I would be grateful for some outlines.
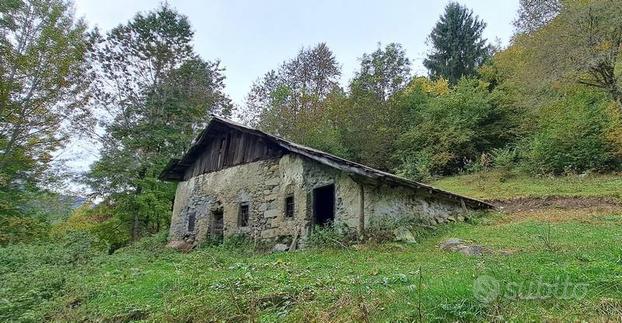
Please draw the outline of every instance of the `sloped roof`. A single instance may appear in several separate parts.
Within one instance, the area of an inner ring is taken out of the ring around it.
[[[206,128],[199,134],[190,148],[180,159],[172,159],[167,165],[160,175],[160,179],[164,180],[175,181],[180,180],[179,174],[184,172],[187,167],[191,166],[199,152],[203,144],[208,138],[207,133],[218,124],[227,126],[238,130],[256,135],[263,138],[267,141],[277,145],[286,151],[303,156],[322,164],[339,170],[349,174],[369,179],[394,185],[403,186],[426,191],[431,194],[437,194],[453,200],[462,200],[467,205],[473,208],[493,208],[494,206],[483,201],[442,190],[431,186],[404,178],[357,163],[319,150],[304,146],[244,125],[216,116],[212,116],[212,119]]]

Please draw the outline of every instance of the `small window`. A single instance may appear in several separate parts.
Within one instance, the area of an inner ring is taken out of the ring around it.
[[[196,216],[195,212],[191,212],[188,216],[188,224],[187,228],[188,232],[192,232],[195,230]]]
[[[238,226],[241,227],[247,227],[249,223],[249,206],[248,202],[242,202],[244,203],[240,203],[239,207]]]
[[[294,196],[292,195],[290,195],[285,198],[285,217],[288,218],[293,218],[294,216]]]

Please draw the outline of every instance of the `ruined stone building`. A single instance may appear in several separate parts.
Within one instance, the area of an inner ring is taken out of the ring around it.
[[[159,177],[164,180],[178,182],[172,215],[169,240],[191,239],[201,241],[210,238],[218,239],[235,234],[246,234],[255,239],[275,239],[285,236],[304,238],[314,227],[336,224],[348,226],[361,232],[376,221],[404,217],[416,217],[424,223],[435,224],[453,220],[469,209],[482,209],[491,207],[487,203],[438,189],[384,172],[307,147],[280,138],[215,116],[181,159],[172,159]]]

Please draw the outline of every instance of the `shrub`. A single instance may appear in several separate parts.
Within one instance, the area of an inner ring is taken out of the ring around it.
[[[307,238],[307,246],[314,248],[344,248],[349,246],[358,241],[358,235],[355,229],[351,228],[344,224],[325,227],[315,226]]]
[[[49,308],[55,306],[63,306],[63,297],[74,292],[69,286],[72,282],[85,276],[89,267],[97,262],[105,253],[97,238],[85,232],[73,232],[63,238],[39,243],[15,244],[0,248],[0,322],[33,322],[51,320],[44,316]]]
[[[86,203],[81,206],[73,211],[73,212],[66,221],[54,225],[51,230],[51,237],[57,239],[63,239],[64,237],[73,233],[87,233],[95,235],[100,241],[100,243],[107,246],[109,254],[122,247],[127,245],[130,241],[129,231],[126,224],[121,219],[108,215],[110,211],[103,205],[94,206],[92,203]]]
[[[369,224],[365,229],[364,235],[361,239],[366,242],[379,243],[393,241],[395,238],[394,230],[399,226],[398,222],[392,219],[383,218],[379,220],[377,219],[372,219]]]
[[[89,215],[89,211],[92,206],[88,201],[78,208],[74,210],[70,216],[66,220],[56,224],[51,227],[50,233],[51,237],[55,239],[61,239],[68,234],[72,232],[79,231],[90,231],[96,224]]]
[[[454,174],[464,169],[466,165],[478,159],[482,153],[502,146],[513,139],[515,125],[509,116],[513,113],[497,102],[488,89],[488,84],[475,80],[463,79],[447,94],[432,98],[415,109],[417,113],[413,120],[414,125],[400,136],[398,143],[399,150],[395,157],[402,162],[400,169],[402,174],[417,178],[424,178],[430,175],[445,175]]]
[[[523,148],[526,166],[528,170],[541,174],[553,174],[557,175],[569,172],[602,171],[612,170],[620,166],[620,156],[616,154],[616,149],[607,136],[613,121],[607,111],[609,101],[601,95],[590,92],[582,91],[567,97],[543,109],[540,113],[538,129],[534,134],[523,143]]]
[[[506,147],[504,148],[498,148],[491,150],[490,154],[492,159],[492,163],[495,168],[503,170],[509,170],[513,168],[516,164],[518,160],[518,153],[516,148],[512,147]]]
[[[519,155],[517,149],[514,147],[506,147],[504,148],[497,148],[492,150],[489,155],[490,157],[492,166],[496,169],[500,171],[500,176],[499,180],[502,182],[508,179],[512,175],[512,171],[517,165],[519,161]]]
[[[481,172],[482,171],[486,170],[490,165],[489,166],[489,161],[490,155],[485,153],[482,153],[480,157],[476,160],[465,164],[463,171],[468,174]]]
[[[151,253],[162,252],[165,247],[167,242],[168,232],[162,230],[161,232],[143,237],[137,241],[130,244],[127,248],[129,250],[133,250],[141,252],[144,251]]]
[[[397,170],[397,174],[400,176],[413,179],[414,180],[426,182],[432,180],[432,168],[434,164],[433,156],[425,152],[421,152],[416,155],[402,156],[401,159],[401,163]]]
[[[222,247],[225,249],[235,251],[244,251],[255,250],[255,244],[253,240],[251,240],[247,234],[234,234],[223,239],[222,243]]]
[[[65,251],[64,257],[66,262],[71,264],[84,263],[90,260],[94,257],[103,254],[106,249],[106,245],[96,236],[88,232],[72,232],[63,238],[63,248]]]
[[[414,219],[403,217],[381,217],[379,218],[371,218],[369,223],[365,230],[363,240],[366,242],[380,243],[392,241],[395,239],[395,229],[404,227],[410,231],[412,231]]]
[[[46,239],[48,237],[49,225],[45,220],[39,217],[33,217],[18,215],[0,216],[0,246],[11,244],[38,241]]]

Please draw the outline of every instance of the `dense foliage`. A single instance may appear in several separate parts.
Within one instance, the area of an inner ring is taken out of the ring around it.
[[[614,169],[619,165],[620,159],[615,147],[616,143],[610,141],[607,133],[617,117],[614,111],[607,110],[611,107],[611,102],[601,95],[584,91],[563,97],[549,106],[545,106],[539,114],[538,129],[533,135],[529,136],[523,144],[523,148],[525,152],[525,161],[529,168],[539,173],[560,174],[571,172],[581,172],[589,170],[598,171],[606,171]],[[564,109],[565,113],[559,114],[559,109]]]
[[[8,321],[308,321],[531,321],[542,320],[611,321],[621,318],[619,227],[622,223],[619,207],[622,155],[622,2],[615,0],[520,0],[515,35],[506,48],[497,48],[494,54],[482,36],[486,24],[466,7],[451,2],[429,36],[430,54],[425,63],[429,76],[413,76],[407,51],[398,43],[380,44],[373,52],[363,54],[352,79],[342,84],[339,60],[325,42],[306,48],[254,82],[244,105],[234,108],[224,91],[224,73],[218,61],[206,61],[193,50],[193,31],[187,17],[165,4],[103,33],[74,18],[71,0],[0,0],[0,321]],[[204,244],[188,255],[164,247],[175,185],[157,179],[169,159],[180,156],[213,114],[239,119],[267,131],[346,158],[459,193],[483,199],[521,199],[515,210],[499,216],[492,214],[437,228],[415,226],[416,244],[380,243],[395,239],[396,222],[371,224],[362,240],[346,228],[319,230],[309,238],[309,249],[285,254],[258,255],[254,250],[261,244],[241,236],[227,237],[222,244]],[[59,194],[57,184],[68,176],[59,170],[58,150],[79,135],[96,139],[101,146],[99,158],[82,178],[92,191],[92,199]],[[500,284],[557,282],[561,279],[590,286],[583,297],[534,300],[524,293],[483,303],[472,290],[475,277],[495,277]],[[439,243],[454,237],[470,238],[486,246],[486,254],[478,258],[439,250]],[[530,209],[535,197],[563,208]],[[571,208],[581,198],[582,209]]]
[[[445,94],[434,97],[427,96],[413,112],[411,119],[415,121],[412,127],[401,134],[399,141],[399,149],[397,155],[402,163],[400,169],[403,175],[420,179],[426,179],[433,175],[445,175],[454,174],[478,160],[482,153],[489,152],[496,148],[501,148],[514,139],[512,130],[515,126],[509,116],[511,112],[506,109],[496,101],[493,93],[488,90],[488,84],[477,80],[462,79],[457,86],[449,90]]]

